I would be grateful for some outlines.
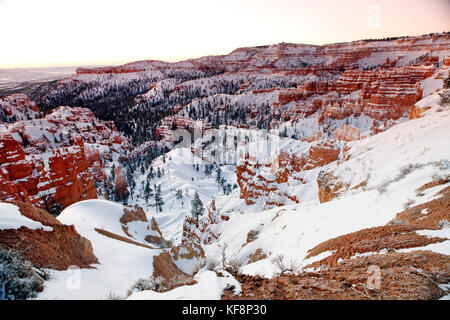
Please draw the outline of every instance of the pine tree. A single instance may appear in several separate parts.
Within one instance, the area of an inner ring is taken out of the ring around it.
[[[195,192],[194,197],[191,203],[192,205],[191,213],[196,219],[198,223],[198,217],[204,214],[204,209],[203,204],[199,197],[198,192]]]
[[[182,190],[180,189],[178,189],[175,194],[176,199],[179,200],[183,198]]]
[[[147,179],[149,180],[153,179],[154,175],[154,171],[152,165],[150,168],[149,174],[148,172]]]
[[[147,183],[144,190],[144,195],[146,203],[148,204],[148,202],[149,198],[153,196],[153,190],[151,188],[149,183]]]
[[[219,185],[221,181],[221,170],[219,166],[216,171],[216,181]]]
[[[213,165],[211,164],[206,164],[205,167],[205,171],[204,169],[205,174],[207,177],[211,176],[212,171],[213,167]]]
[[[161,190],[160,185],[156,186],[155,184],[154,188],[155,192],[154,196],[155,200],[155,207],[157,212],[162,212],[162,208],[164,204],[164,202],[161,196]]]

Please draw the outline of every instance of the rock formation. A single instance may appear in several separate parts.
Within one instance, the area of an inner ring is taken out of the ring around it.
[[[22,215],[34,221],[40,222],[43,226],[50,227],[49,230],[39,229],[33,230],[23,226],[18,229],[6,229],[0,230],[0,243],[3,247],[20,250],[25,258],[33,263],[36,267],[49,268],[59,270],[64,270],[71,266],[77,266],[80,268],[90,268],[92,264],[98,263],[96,256],[94,255],[92,246],[89,240],[79,235],[73,226],[63,225],[48,212],[23,202],[14,201],[10,203],[18,207]]]

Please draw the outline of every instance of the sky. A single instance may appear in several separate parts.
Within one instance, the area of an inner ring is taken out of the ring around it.
[[[450,0],[235,0],[22,0],[0,0],[0,68],[117,64],[148,59],[175,61],[204,56],[226,54],[239,47],[272,44],[283,42],[321,44],[391,36],[418,35],[434,32],[450,31]]]

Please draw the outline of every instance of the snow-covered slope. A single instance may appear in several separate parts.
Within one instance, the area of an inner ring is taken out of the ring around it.
[[[65,209],[58,218],[64,224],[74,225],[78,233],[91,241],[95,254],[99,260],[99,264],[94,264],[92,269],[80,269],[76,268],[65,271],[54,272],[52,278],[46,284],[44,291],[39,295],[37,299],[106,299],[110,293],[124,296],[129,288],[140,278],[147,278],[151,276],[153,271],[153,256],[161,253],[162,249],[152,249],[127,242],[99,233],[96,229],[104,230],[129,240],[141,243],[124,232],[120,219],[124,214],[124,206],[113,202],[102,200],[86,200],[75,204]],[[142,231],[147,230],[147,224],[150,228],[149,223],[134,221],[135,225],[140,223],[140,228],[136,227]]]
[[[240,188],[236,188],[226,195],[216,180],[218,166],[213,167],[210,174],[204,171],[211,162],[207,153],[200,157],[187,148],[175,149],[156,159],[145,172],[136,173],[137,184],[133,194],[133,204],[142,205],[148,214],[145,220],[123,221],[125,209],[133,208],[104,200],[89,200],[77,203],[65,209],[58,218],[63,224],[73,224],[80,235],[90,240],[99,263],[88,269],[58,271],[46,284],[45,290],[39,295],[38,299],[105,299],[110,292],[124,297],[135,281],[152,275],[154,258],[164,251],[145,241],[146,235],[152,234],[150,216],[156,219],[163,235],[175,245],[192,240],[183,230],[185,218],[190,216],[191,202],[194,192],[198,192],[207,210],[200,220],[206,228],[196,231],[198,235],[214,234],[218,237],[202,245],[208,261],[221,261],[223,252],[227,258],[241,262],[240,273],[273,277],[277,270],[271,260],[281,254],[288,260],[297,261],[303,267],[332,255],[331,251],[307,258],[309,250],[330,239],[363,229],[384,226],[406,208],[440,198],[438,192],[449,186],[448,178],[450,174],[448,128],[450,124],[450,109],[439,105],[437,94],[417,103],[418,108],[430,107],[420,118],[400,123],[378,134],[362,140],[347,143],[345,154],[325,165],[299,171],[305,182],[290,186],[296,194],[303,195],[298,203],[265,210],[259,202],[249,206],[240,197]],[[129,299],[219,299],[223,289],[232,285],[236,286],[235,294],[239,294],[240,286],[227,272],[223,278],[204,267],[193,277],[197,284],[183,285],[167,292],[145,291],[132,293]],[[277,158],[276,151],[301,152],[311,147],[311,143],[283,138],[271,152],[253,153],[254,157],[271,164]],[[228,183],[235,184],[240,154],[252,153],[251,141],[244,152],[234,151],[233,160],[220,167],[222,176]],[[161,213],[153,204],[153,198],[145,199],[147,182],[153,190],[155,185],[161,185],[161,195],[165,203]],[[448,254],[450,240],[418,248]],[[336,185],[335,194],[324,202],[319,195],[321,187],[328,184]],[[418,234],[428,234],[450,239],[450,229],[444,226],[440,231],[418,231]],[[225,134],[250,133],[246,130],[221,128],[217,137],[223,138]],[[419,193],[418,189],[427,182],[445,181]],[[325,172],[331,178],[327,181],[319,181]],[[214,219],[222,215],[227,219]],[[182,197],[176,195],[180,189]]]
[[[3,199],[31,202],[57,214],[67,205],[57,220],[89,240],[98,263],[80,270],[56,271],[38,298],[104,299],[110,293],[124,297],[137,279],[163,276],[169,271],[171,280],[181,276],[183,281],[158,289],[132,293],[130,299],[151,299],[220,298],[224,288],[233,285],[237,295],[242,287],[235,280],[247,281],[240,276],[232,277],[220,263],[224,260],[233,261],[234,267],[244,274],[265,276],[274,280],[277,271],[272,259],[281,255],[288,261],[296,261],[303,267],[311,268],[329,258],[332,262],[369,256],[375,252],[406,253],[419,248],[445,254],[434,258],[445,261],[449,252],[448,212],[433,212],[433,224],[422,224],[431,219],[423,205],[432,203],[438,209],[447,203],[450,172],[449,107],[440,104],[439,90],[447,80],[450,68],[450,45],[448,32],[436,35],[380,41],[365,41],[319,46],[287,44],[238,49],[227,55],[170,63],[148,60],[115,67],[77,69],[74,76],[40,86],[32,95],[40,107],[21,94],[4,98],[0,102],[0,194]],[[366,228],[381,238],[381,229],[396,234],[397,226],[411,246],[380,246],[372,250],[346,249],[351,232],[361,236]],[[8,205],[0,206],[0,228],[32,227],[39,234],[39,226],[20,216]],[[336,240],[351,256],[343,258],[335,247],[312,254],[311,250]],[[192,202],[197,193],[205,213],[199,217],[192,216]],[[101,200],[75,201],[97,198],[123,202]],[[60,104],[78,106],[55,108]]]
[[[400,124],[375,136],[359,141],[350,143],[349,157],[347,161],[335,161],[325,168],[334,175],[338,184],[342,185],[340,198],[321,204],[318,198],[296,205],[292,205],[252,214],[247,213],[230,215],[230,220],[211,228],[215,233],[221,235],[217,242],[206,247],[207,256],[213,256],[219,259],[222,245],[227,244],[227,255],[239,258],[246,265],[249,255],[260,249],[267,254],[267,258],[243,267],[241,271],[253,274],[259,273],[270,276],[275,268],[269,260],[279,254],[283,254],[286,258],[300,261],[306,257],[307,251],[325,240],[365,228],[384,225],[407,207],[430,201],[437,192],[450,184],[448,183],[427,190],[426,194],[418,194],[416,190],[427,182],[450,176],[450,144],[448,133],[450,122],[450,110],[436,104],[420,118]],[[247,233],[254,229],[257,233],[257,239],[247,244]],[[221,202],[215,202],[219,212]],[[448,229],[444,234],[450,238]]]
[[[0,203],[0,230],[17,229],[24,227],[34,230],[38,229],[42,229],[46,231],[52,231],[52,228],[47,226],[42,225],[40,222],[32,220],[21,214],[19,209],[16,205],[8,203]]]

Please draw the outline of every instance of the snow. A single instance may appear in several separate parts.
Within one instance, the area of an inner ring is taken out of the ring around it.
[[[426,112],[423,118],[402,123],[372,137],[350,143],[350,159],[341,163],[335,162],[320,170],[328,169],[343,183],[349,182],[350,188],[367,179],[367,186],[344,192],[339,198],[329,202],[320,204],[317,200],[317,194],[305,199],[298,193],[303,200],[301,204],[252,213],[245,209],[239,201],[224,197],[223,201],[215,201],[219,211],[242,211],[246,214],[231,214],[229,221],[223,222],[212,229],[216,234],[222,234],[217,242],[205,247],[206,254],[209,259],[220,259],[221,246],[227,244],[227,256],[236,257],[246,264],[249,255],[259,249],[268,254],[268,258],[242,267],[241,271],[248,274],[260,274],[270,277],[274,275],[275,270],[270,260],[278,254],[283,254],[287,260],[297,260],[304,266],[309,262],[305,258],[309,249],[329,239],[366,228],[384,225],[395,217],[397,213],[403,211],[409,201],[415,205],[424,203],[438,197],[437,193],[450,183],[428,189],[418,195],[416,190],[437,175],[444,176],[450,174],[449,158],[450,142],[447,135],[450,122],[450,110],[436,112],[438,99],[434,96],[425,98],[432,102],[432,108]],[[423,249],[450,254],[449,240],[442,243],[430,245]],[[257,239],[247,244],[247,232],[259,228]],[[314,187],[315,179],[304,187]],[[438,232],[449,237],[447,230]]]
[[[213,300],[219,300],[225,287],[235,286],[234,294],[239,294],[241,289],[240,283],[236,280],[226,271],[222,271],[225,277],[218,277],[215,271],[204,270],[200,270],[194,278],[198,284],[181,286],[170,291],[161,293],[149,290],[133,293],[127,300]]]
[[[429,237],[436,237],[443,238],[448,240],[442,242],[429,244],[421,247],[402,249],[396,251],[400,252],[410,252],[414,250],[429,250],[436,253],[444,254],[449,255],[450,253],[450,228],[448,227],[438,230],[422,230],[416,231],[417,234]]]
[[[269,210],[264,210],[265,197],[259,197],[253,205],[248,206],[239,196],[239,189],[234,189],[230,195],[223,195],[215,180],[215,172],[207,178],[202,170],[206,160],[193,155],[188,148],[175,149],[167,154],[164,162],[161,157],[154,161],[154,169],[161,167],[166,173],[160,178],[154,178],[151,183],[161,184],[165,205],[162,213],[153,213],[164,235],[176,243],[181,239],[182,219],[190,214],[190,199],[184,198],[184,206],[174,198],[174,190],[179,188],[191,195],[197,190],[205,206],[214,198],[218,212],[229,216],[230,220],[211,226],[211,231],[221,236],[218,241],[204,247],[208,259],[219,260],[222,245],[227,244],[227,256],[236,257],[245,264],[241,270],[246,273],[272,276],[275,270],[270,260],[278,254],[283,254],[287,260],[298,260],[303,266],[315,260],[304,260],[308,250],[322,242],[341,235],[367,228],[384,225],[395,217],[397,213],[403,211],[408,202],[417,205],[437,198],[436,194],[448,185],[443,185],[428,189],[419,196],[415,191],[424,184],[432,180],[435,174],[443,176],[450,174],[450,166],[446,165],[449,158],[450,140],[446,139],[450,120],[450,111],[436,112],[440,96],[436,93],[417,103],[418,107],[425,105],[432,107],[422,118],[410,121],[403,119],[386,131],[364,139],[348,143],[350,159],[344,162],[333,162],[326,166],[299,173],[306,183],[302,184],[292,181],[277,186],[281,191],[296,195],[302,202],[297,205],[289,205]],[[275,148],[266,149],[260,142],[264,134],[256,130],[238,129],[224,126],[214,133],[218,141],[222,141],[226,131],[227,137],[249,135],[251,143],[243,147],[261,164],[272,161],[280,149],[298,155],[306,152],[313,144],[287,138],[274,140]],[[359,189],[347,191],[337,199],[321,205],[318,200],[317,174],[322,170],[330,170],[342,183],[349,183],[350,189],[367,179],[367,184]],[[239,150],[233,151],[226,143],[221,151],[227,151],[233,160],[221,168],[228,181],[235,183],[235,167],[239,162]],[[269,258],[250,264],[246,264],[250,255],[258,249],[262,249]],[[248,231],[258,229],[259,233],[256,240],[245,245]],[[372,123],[361,116],[357,125],[368,130]],[[268,178],[273,177],[268,167],[257,172]],[[145,180],[146,173],[138,179],[138,186]],[[196,171],[191,164],[200,164],[200,170]],[[267,198],[274,199],[278,196],[274,194]],[[140,199],[135,202],[145,206]],[[450,252],[445,247],[442,252]],[[150,212],[155,209],[145,208]],[[142,188],[138,193],[144,194]]]
[[[290,184],[287,188],[301,199],[301,203],[263,210],[264,199],[258,199],[254,205],[246,206],[243,199],[239,199],[239,189],[234,189],[230,195],[223,195],[215,180],[215,169],[209,177],[203,172],[206,159],[193,154],[186,148],[175,149],[155,160],[152,165],[155,172],[158,167],[165,173],[148,181],[151,185],[160,184],[164,201],[163,212],[155,212],[154,207],[143,199],[148,170],[144,174],[136,173],[136,185],[135,196],[130,203],[142,205],[146,212],[156,219],[164,236],[176,244],[180,243],[184,217],[190,215],[190,201],[194,192],[198,192],[202,201],[206,207],[214,198],[218,212],[229,215],[230,219],[211,226],[213,232],[220,235],[219,239],[204,247],[208,261],[220,260],[222,249],[226,243],[226,257],[240,259],[244,265],[239,269],[242,273],[272,277],[277,271],[271,262],[272,258],[282,253],[286,260],[297,261],[302,267],[329,256],[332,252],[325,252],[306,260],[308,250],[326,240],[366,228],[385,225],[410,203],[417,205],[438,197],[437,193],[450,184],[433,187],[418,194],[416,190],[437,175],[445,176],[450,173],[448,162],[450,146],[447,133],[450,122],[450,110],[437,111],[439,99],[437,94],[432,94],[418,103],[417,107],[428,106],[433,107],[424,113],[424,117],[409,122],[404,119],[384,132],[361,140],[348,143],[350,159],[344,162],[334,162],[324,167],[302,172],[306,184]],[[123,206],[106,201],[92,200],[76,204],[66,209],[60,217],[61,222],[73,224],[80,233],[92,241],[95,253],[101,262],[95,269],[82,269],[82,275],[87,281],[77,293],[69,292],[66,296],[82,298],[104,298],[110,292],[123,295],[136,279],[150,276],[152,272],[152,257],[160,252],[130,245],[100,235],[93,230],[94,226],[125,236],[118,220],[122,214]],[[196,284],[182,286],[167,292],[144,291],[131,294],[130,299],[219,299],[224,287],[234,285],[240,290],[239,284],[231,276],[221,278],[214,272],[203,269],[195,275]],[[320,170],[330,170],[340,182],[349,183],[350,188],[332,201],[320,204],[317,197],[317,175]],[[64,286],[68,276],[61,272],[55,280],[51,280],[39,298],[64,297]],[[278,140],[276,150],[288,150],[299,155],[310,148],[310,144],[286,138]],[[433,244],[422,247],[398,250],[399,252],[423,249],[446,254],[450,253],[450,240]],[[258,131],[222,127],[216,134],[220,142],[226,131],[229,136],[251,133],[258,142]],[[248,145],[246,150],[252,150],[256,161],[271,161],[277,153]],[[236,183],[236,162],[231,161],[221,166],[223,176],[231,183]],[[136,241],[142,241],[144,226],[138,222],[128,224],[131,233]],[[422,230],[416,232],[428,236],[439,236],[450,238],[449,228],[440,230]],[[268,258],[248,264],[249,255],[258,249],[262,249]],[[256,239],[247,244],[247,233],[251,230],[257,230]],[[179,260],[179,267],[186,270],[192,266],[192,261]],[[177,200],[174,193],[179,189],[183,191],[183,200]],[[349,189],[365,180],[367,185],[354,190]],[[272,172],[264,168],[262,173],[269,178]],[[362,127],[370,125],[369,121],[354,119],[363,123]],[[238,151],[230,158],[238,160]],[[373,254],[368,252],[354,257]],[[198,163],[199,170],[194,169]]]
[[[433,94],[441,89],[443,84],[443,80],[441,80],[447,77],[443,75],[442,74],[442,78],[437,78],[438,74],[442,72],[441,70],[437,69],[435,73],[431,76],[425,80],[421,81],[421,88],[423,91],[423,97],[426,97]]]
[[[153,256],[161,254],[162,250],[145,248],[111,238],[98,233],[94,228],[99,228],[127,237],[121,228],[119,220],[123,213],[123,205],[104,200],[86,200],[72,205],[65,209],[58,218],[64,224],[73,224],[79,234],[91,241],[95,255],[100,263],[92,265],[93,269],[80,269],[64,271],[52,271],[53,277],[46,284],[43,292],[38,295],[38,299],[106,299],[109,293],[125,296],[127,291],[138,279],[151,277],[153,270]],[[79,286],[71,285],[75,276],[79,281]]]
[[[34,230],[38,229],[42,229],[45,231],[53,231],[52,227],[42,225],[40,222],[30,219],[26,217],[21,214],[18,206],[12,204],[6,203],[0,203],[0,230],[17,229],[24,227]]]
[[[437,69],[433,75],[420,83],[424,98],[415,105],[419,108],[431,107],[422,118],[410,121],[403,117],[386,125],[389,129],[368,138],[374,120],[363,114],[340,120],[325,120],[330,132],[347,123],[359,129],[362,139],[348,143],[350,159],[343,161],[335,161],[325,166],[293,174],[286,183],[276,184],[273,166],[256,168],[253,164],[248,168],[266,179],[269,186],[276,186],[280,192],[258,197],[253,205],[246,205],[238,187],[226,196],[216,181],[216,166],[210,175],[204,174],[205,165],[217,161],[228,184],[236,184],[236,166],[242,163],[242,155],[248,152],[252,163],[272,164],[281,150],[299,156],[306,155],[315,144],[288,138],[278,139],[275,131],[249,130],[223,126],[209,133],[215,136],[217,142],[225,141],[216,151],[216,159],[207,150],[202,154],[193,154],[189,148],[177,148],[152,161],[155,177],[148,178],[150,170],[136,170],[133,177],[136,185],[129,203],[143,207],[149,218],[154,217],[166,239],[177,245],[181,243],[184,218],[190,215],[192,196],[197,191],[206,209],[214,199],[219,214],[225,215],[231,219],[207,227],[220,237],[204,247],[208,261],[219,261],[225,244],[227,257],[240,260],[244,265],[239,269],[242,273],[272,277],[277,271],[270,260],[281,253],[287,261],[297,261],[302,267],[331,255],[331,250],[306,259],[310,249],[326,240],[366,228],[385,225],[407,206],[421,204],[438,197],[437,193],[450,183],[435,187],[418,194],[416,190],[437,175],[450,175],[448,130],[450,123],[450,111],[445,108],[438,113],[440,96],[434,92],[442,86],[442,69]],[[128,64],[145,71],[120,74],[78,74],[59,83],[64,84],[74,80],[96,85],[96,94],[106,93],[108,86],[123,85],[134,80],[157,81],[154,87],[136,98],[150,104],[175,97],[184,86],[205,93],[205,97],[192,100],[179,111],[178,116],[188,116],[191,110],[199,111],[205,103],[218,107],[250,109],[277,102],[284,85],[322,79],[316,76],[287,75],[262,69],[255,75],[252,69],[270,64],[287,69],[299,64],[331,64],[335,58],[318,56],[316,46],[284,44],[285,58],[273,59],[280,46],[238,49],[223,58],[227,71],[238,70],[206,78],[195,77],[195,60],[170,64],[157,61],[146,61]],[[38,299],[105,299],[110,292],[125,297],[127,291],[137,279],[150,277],[153,272],[153,257],[162,253],[162,249],[149,249],[108,237],[97,232],[97,228],[143,244],[145,236],[156,232],[149,230],[149,223],[134,221],[127,224],[127,233],[119,221],[123,213],[124,205],[104,200],[86,200],[66,208],[58,218],[63,224],[74,225],[79,234],[90,240],[99,263],[88,269],[75,269],[54,272]],[[223,270],[224,278],[204,268],[195,275],[196,284],[181,286],[167,292],[144,291],[131,294],[130,300],[155,299],[219,299],[225,287],[234,285],[238,294],[241,286],[231,275]],[[347,50],[381,45],[381,49],[358,61],[360,68],[379,66],[388,59],[403,67],[423,55],[426,50],[398,51],[390,42],[356,42]],[[26,132],[34,139],[48,139],[52,149],[57,147],[54,136],[47,134],[55,127],[50,120],[61,119],[71,115],[72,109],[61,107],[42,120],[25,122]],[[319,204],[317,178],[321,170],[330,171],[338,181],[349,186],[335,200]],[[286,130],[287,136],[310,137],[323,130],[316,115],[283,123],[276,128],[280,131]],[[1,203],[0,208],[0,229],[27,227],[34,228],[48,228],[21,215],[16,206]],[[145,200],[145,186],[147,182],[153,189],[156,184],[161,187],[164,204],[162,212],[156,212],[152,198]],[[402,249],[399,253],[422,249],[446,254],[450,254],[450,240],[418,248]],[[225,94],[217,83],[244,83],[237,94]],[[417,234],[450,238],[449,228],[439,230],[420,230]],[[111,148],[93,141],[86,143],[86,150],[107,153]],[[62,132],[75,128],[80,130],[89,138],[89,121],[63,127]],[[183,271],[193,273],[193,261],[180,259],[174,263]],[[249,255],[260,249],[268,258],[249,264]],[[167,77],[178,70],[192,79],[188,81]],[[266,208],[267,200],[285,203],[284,207]],[[262,187],[261,180],[244,172],[243,177]],[[282,193],[296,196],[301,202],[284,201]],[[362,90],[347,95],[344,99],[359,100]],[[279,113],[295,108],[295,101],[280,107]],[[256,231],[255,239],[247,244],[247,235],[250,230]],[[38,155],[47,167],[50,152]],[[219,60],[216,56],[198,60],[213,64]],[[210,136],[195,141],[196,148],[207,142]],[[14,132],[14,125],[2,125],[1,130]],[[424,38],[423,43],[434,47],[439,44]],[[325,51],[346,50],[330,45]],[[239,148],[233,149],[234,137],[238,137]],[[174,194],[181,189],[183,198],[178,200]],[[275,88],[259,94],[253,91],[267,88]],[[112,163],[118,164],[118,154],[114,154]],[[159,177],[155,176],[158,167],[164,173]],[[352,256],[357,257],[375,254],[370,252]],[[365,180],[363,187],[351,190]],[[337,97],[337,93],[330,93],[327,98]],[[311,96],[308,103],[319,96]],[[85,119],[90,119],[86,109]],[[271,143],[265,143],[267,135]],[[243,142],[248,135],[249,143]],[[110,173],[111,166],[104,169]],[[293,58],[288,55],[303,55]]]

